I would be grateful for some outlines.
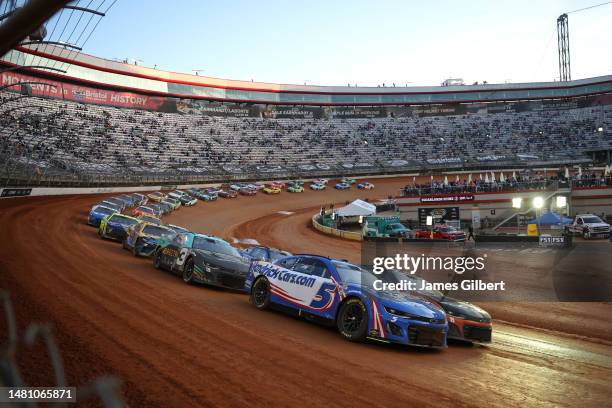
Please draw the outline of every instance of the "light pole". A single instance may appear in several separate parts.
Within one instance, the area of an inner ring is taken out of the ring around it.
[[[544,201],[543,197],[539,196],[533,198],[533,206],[536,210],[536,218],[538,226],[538,236],[542,235],[541,234],[541,223],[540,216],[539,214],[541,209],[544,205]]]
[[[512,206],[514,209],[519,210],[522,206],[522,198],[520,197],[514,197],[512,200]],[[517,235],[521,234],[520,233],[519,213],[518,210],[516,213],[517,231]]]

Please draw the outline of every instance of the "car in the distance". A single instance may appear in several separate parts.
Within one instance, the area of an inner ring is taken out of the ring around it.
[[[346,190],[350,189],[351,185],[347,183],[341,182],[342,183],[337,183],[334,187],[335,189],[340,190]]]
[[[183,206],[193,206],[197,204],[197,200],[186,193],[178,190],[172,192],[168,194],[169,197],[177,200],[180,201]]]
[[[311,183],[310,185],[310,189],[317,191],[324,190],[326,187],[326,185],[324,184]]]
[[[369,190],[374,188],[374,184],[373,184],[369,182],[362,182],[357,185],[357,188],[360,189]]]
[[[218,196],[222,198],[229,198],[227,199],[236,198],[237,196],[237,192],[233,190],[221,190],[218,192]]]
[[[163,201],[162,199],[162,203],[166,203],[172,206],[173,210],[176,210],[180,208],[182,204],[181,203],[180,201],[171,197],[166,197]]]
[[[166,195],[160,192],[152,192],[147,195],[147,198],[151,201],[155,202],[159,202],[166,198]]]
[[[134,217],[138,217],[144,215],[151,215],[159,218],[160,214],[153,208],[149,206],[141,206],[134,208],[131,212],[131,216]]]
[[[269,195],[275,194],[279,194],[281,193],[281,189],[277,187],[268,187],[270,186],[263,188],[262,192]]]
[[[287,187],[287,191],[291,193],[300,193],[304,192],[304,189],[302,185],[296,184],[291,184]]]
[[[114,213],[118,212],[116,208],[112,208],[101,204],[97,204],[92,207],[89,213],[88,220],[88,224],[96,227],[100,227],[99,226],[103,218]]]
[[[245,187],[244,187],[239,190],[239,192],[240,194],[246,196],[254,196],[257,194],[257,190]]]

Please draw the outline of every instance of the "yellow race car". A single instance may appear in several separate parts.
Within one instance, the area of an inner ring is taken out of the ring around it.
[[[155,202],[160,202],[166,198],[166,197],[163,193],[159,192],[154,192],[147,195],[148,199]]]
[[[281,189],[277,187],[266,187],[261,191],[266,194],[279,194],[281,193]]]

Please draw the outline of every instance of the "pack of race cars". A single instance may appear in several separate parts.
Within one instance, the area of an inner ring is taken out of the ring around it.
[[[434,291],[383,291],[374,289],[377,279],[389,283],[396,283],[406,279],[421,279],[398,271],[388,271],[378,276],[367,269],[343,260],[308,254],[293,254],[278,249],[257,245],[245,249],[237,248],[221,238],[191,231],[182,227],[162,222],[161,217],[184,206],[191,206],[195,197],[202,201],[211,201],[220,196],[219,191],[193,189],[165,194],[157,192],[146,195],[135,193],[109,198],[93,206],[89,214],[88,223],[98,228],[100,237],[121,242],[124,248],[136,256],[151,258],[154,267],[180,276],[185,283],[198,283],[247,292],[251,303],[258,309],[276,309],[324,324],[334,326],[345,339],[352,341],[372,340],[423,347],[442,348],[447,346],[447,338],[477,343],[491,342],[492,328],[491,317],[486,311],[470,303],[454,299]],[[236,193],[246,187],[235,185],[227,190]],[[262,188],[282,188],[277,185]]]

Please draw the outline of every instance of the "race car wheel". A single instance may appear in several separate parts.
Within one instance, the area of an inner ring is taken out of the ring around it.
[[[348,340],[357,342],[365,340],[367,335],[368,317],[367,309],[362,301],[356,298],[352,298],[343,303],[338,314],[337,321],[337,328],[341,335]]]
[[[268,309],[270,302],[270,288],[269,281],[265,278],[258,278],[254,283],[251,289],[251,294],[250,299],[252,304],[257,308],[261,310]]]
[[[185,283],[190,284],[193,282],[194,266],[194,264],[193,259],[189,258],[185,263],[182,276]]]

